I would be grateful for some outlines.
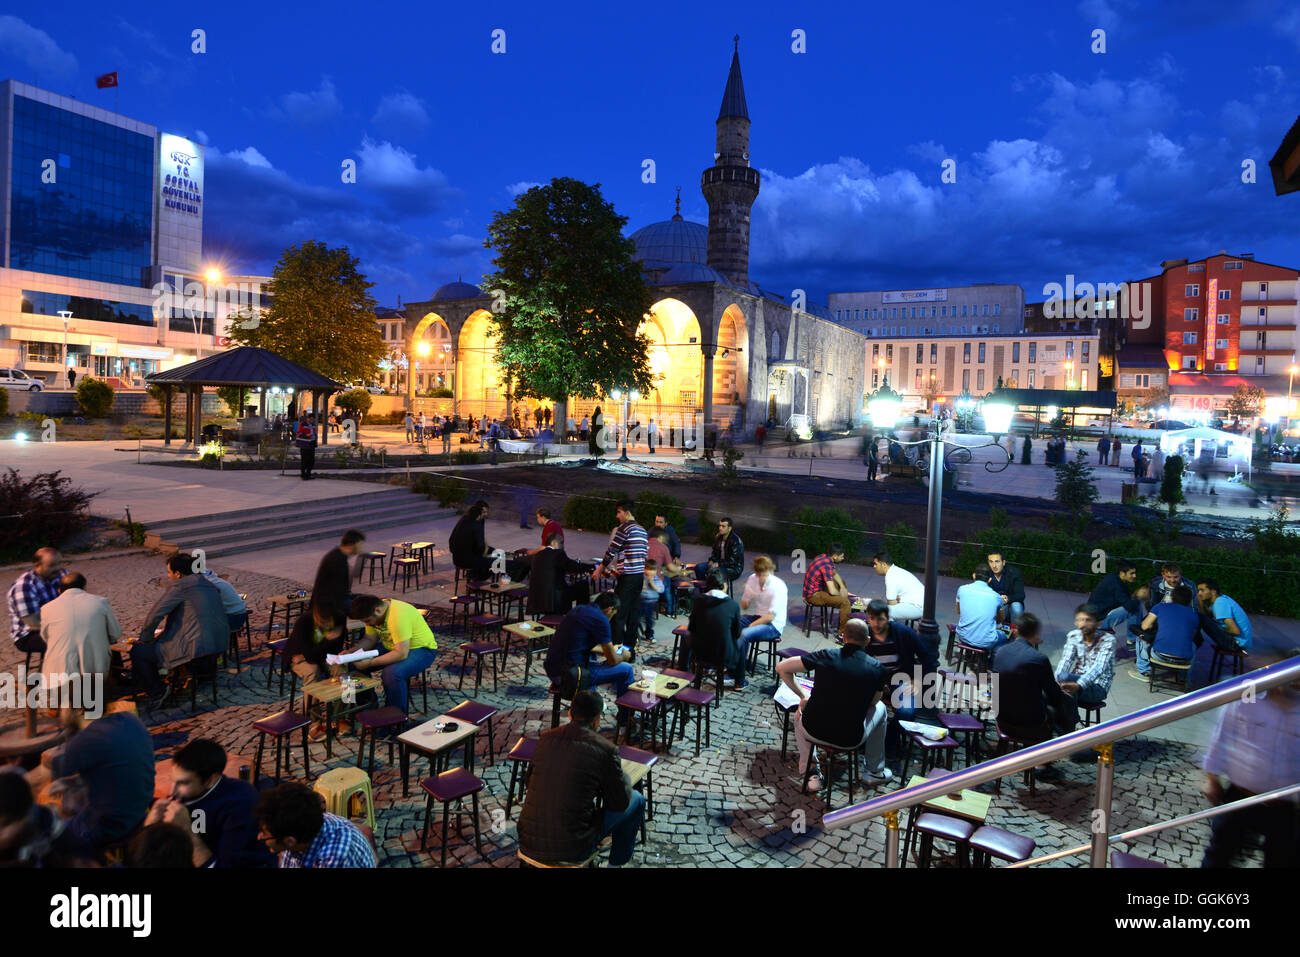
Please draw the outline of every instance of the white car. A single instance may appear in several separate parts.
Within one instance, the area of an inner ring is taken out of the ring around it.
[[[0,387],[22,391],[37,392],[42,390],[44,386],[43,381],[28,376],[23,370],[7,368],[0,368]]]

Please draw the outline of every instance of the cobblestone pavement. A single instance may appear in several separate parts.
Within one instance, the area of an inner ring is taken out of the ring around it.
[[[770,696],[774,679],[760,672],[743,693],[727,693],[712,715],[712,743],[693,756],[693,726],[653,770],[654,818],[633,863],[640,866],[707,867],[882,866],[886,831],[880,821],[827,833],[819,823],[826,804],[816,796],[801,794],[795,771],[793,735],[788,758],[781,758],[781,724]],[[488,768],[486,734],[479,734],[476,767],[487,785],[481,803],[485,855],[476,854],[467,824],[464,839],[452,835],[448,865],[516,866],[516,827],[504,814],[510,769],[501,756],[521,734],[534,736],[549,727],[551,702],[539,667],[524,685],[522,657],[511,655],[496,693],[489,680],[477,691],[469,674],[464,695],[456,690],[459,657],[451,653],[460,640],[438,627],[440,650],[431,678],[428,718],[444,712],[469,696],[502,709],[494,729],[498,756]],[[266,629],[266,597],[308,584],[309,573],[297,581],[215,564],[214,568],[251,599],[255,653],[244,655],[243,668],[220,675],[220,706],[214,708],[206,684],[199,694],[198,714],[189,714],[188,704],[148,717],[160,759],[197,735],[215,738],[230,752],[253,758],[257,745],[251,722],[287,705],[266,682],[268,655],[260,646]],[[1141,737],[1118,743],[1112,833],[1202,809],[1196,747],[1181,742]],[[1061,761],[1062,779],[1056,783],[1041,782],[1032,798],[1019,779],[1008,779],[994,802],[987,822],[1034,838],[1041,854],[1087,842],[1095,766]],[[376,836],[383,866],[437,866],[439,829],[436,811],[428,851],[418,849],[425,802],[417,784],[428,763],[412,760],[412,796],[402,798],[399,774],[382,747],[376,751]],[[159,586],[143,584],[161,573],[160,555],[132,555],[81,564],[91,591],[109,595],[125,630],[138,629]],[[1209,827],[1200,823],[1135,845],[1134,852],[1178,867],[1198,864]],[[349,735],[336,742],[333,761],[326,761],[323,742],[311,744],[312,772],[356,762],[356,738]],[[659,619],[653,644],[643,645],[640,660],[652,667],[671,651],[673,619]],[[783,643],[811,649],[827,644],[820,636],[804,637],[792,622]],[[0,668],[13,672],[22,661],[7,641],[0,655]],[[1087,858],[1079,855],[1055,866],[1082,866]],[[836,807],[844,806],[843,787],[836,783]],[[298,757],[289,764],[292,774],[302,775]],[[16,574],[4,574],[0,586],[7,589]],[[417,689],[411,706],[421,706]]]

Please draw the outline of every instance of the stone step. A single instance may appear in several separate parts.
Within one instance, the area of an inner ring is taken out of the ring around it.
[[[377,507],[399,502],[426,501],[422,496],[417,498],[409,488],[373,485],[370,491],[317,500],[307,500],[289,505],[263,506],[161,521],[149,524],[149,531],[165,538],[183,533],[196,534],[219,530],[235,523],[255,523],[263,527],[291,522],[303,517],[302,506],[310,507],[312,514],[322,517],[331,514],[355,514],[359,509]]]

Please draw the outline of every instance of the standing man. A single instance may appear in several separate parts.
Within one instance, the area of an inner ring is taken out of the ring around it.
[[[558,536],[560,549],[564,548],[564,531],[560,523],[552,517],[552,511],[546,507],[538,507],[535,512],[536,523],[542,528],[541,535],[543,545],[538,548],[529,550],[527,554],[532,555],[539,553],[542,549],[548,545],[552,536]]]
[[[1120,467],[1122,445],[1121,441],[1117,436],[1112,440],[1111,453],[1111,463],[1112,467]]]
[[[571,413],[567,415],[566,426],[566,440],[571,441],[577,437],[577,425],[574,417]]]
[[[619,523],[614,530],[602,563],[592,571],[593,580],[601,575],[618,575],[615,591],[619,607],[612,625],[613,643],[626,645],[630,651],[629,661],[634,661],[638,630],[637,616],[648,545],[647,531],[635,521],[634,504],[631,500],[623,500],[617,505],[616,516]]]
[[[1110,438],[1104,434],[1099,440],[1097,446],[1098,460],[1100,464],[1104,465],[1108,461],[1111,445]]]
[[[831,542],[826,553],[818,555],[809,565],[803,578],[803,597],[806,604],[814,606],[832,606],[838,609],[838,639],[842,642],[852,606],[845,583],[835,568],[836,563],[844,561],[844,548],[839,542]]]
[[[1000,597],[1000,609],[1006,622],[1012,623],[1024,612],[1025,594],[1022,576],[1017,568],[1007,564],[1000,550],[991,550],[986,557],[990,573],[988,584]]]
[[[451,450],[452,437],[454,430],[454,421],[445,423],[442,430],[442,452],[445,454],[450,454]]]
[[[868,481],[873,482],[877,480],[879,462],[878,445],[875,436],[871,436],[868,443],[867,456],[867,477]]]
[[[315,428],[306,412],[303,412],[299,419],[295,435],[295,442],[300,452],[300,476],[302,480],[309,480],[313,478],[312,471],[314,467],[315,452],[317,443]]]
[[[729,517],[724,516],[719,520],[717,532],[709,560],[694,566],[695,579],[704,580],[709,572],[721,569],[729,587],[744,570],[744,546]]]
[[[8,591],[7,599],[11,622],[11,639],[18,650],[23,653],[46,652],[46,646],[40,634],[42,607],[56,599],[59,594],[59,580],[63,575],[61,554],[56,548],[44,547],[35,552],[32,568],[18,577]]]
[[[873,570],[885,579],[885,599],[891,607],[891,618],[895,620],[916,620],[922,618],[924,602],[924,586],[914,575],[895,564],[889,552],[881,550],[873,558]]]
[[[589,858],[607,834],[614,836],[608,863],[615,868],[630,862],[645,811],[645,796],[633,790],[622,768],[618,749],[597,732],[604,706],[601,696],[594,691],[580,691],[572,698],[568,724],[543,733],[537,743],[530,780],[518,826],[520,853],[543,864],[579,863]]]
[[[340,545],[329,551],[319,563],[311,595],[311,605],[331,610],[333,617],[341,619],[346,617],[353,595],[353,582],[355,577],[348,562],[361,552],[365,539],[364,533],[356,529],[350,529],[343,534]]]
[[[71,390],[75,390],[75,386],[77,374],[74,368],[68,368],[67,377],[68,375],[69,389]]]
[[[647,440],[649,451],[652,455],[655,451],[655,441],[657,433],[657,429],[653,418],[650,417],[647,428]]]
[[[1140,481],[1145,465],[1144,458],[1145,454],[1140,437],[1130,453],[1133,463],[1135,483]]]
[[[414,420],[411,412],[408,408],[405,413],[403,422],[405,433],[405,440],[408,444],[413,442],[414,436]]]
[[[86,578],[78,573],[69,573],[60,580],[60,596],[42,607],[40,632],[47,649],[41,661],[46,687],[51,689],[54,676],[107,676],[110,668],[110,645],[122,637],[122,629],[107,598],[85,592]],[[82,687],[82,699],[84,703],[89,689]]]
[[[885,783],[894,776],[886,765],[885,734],[887,711],[882,699],[887,677],[885,667],[867,652],[868,630],[864,622],[856,618],[850,622],[842,649],[827,649],[782,661],[777,667],[777,673],[785,686],[799,698],[795,726],[801,780],[807,772],[815,744],[850,750],[865,744],[867,768],[866,782],[872,784]],[[793,676],[805,671],[815,671],[817,675],[811,697],[806,696]],[[821,788],[819,769],[815,767],[807,785],[810,792]]]

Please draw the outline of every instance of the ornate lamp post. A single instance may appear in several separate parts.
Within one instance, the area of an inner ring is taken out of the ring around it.
[[[623,438],[621,455],[617,461],[625,463],[630,461],[627,454],[628,436],[628,420],[630,413],[630,402],[640,400],[640,393],[635,390],[628,392],[616,389],[610,395],[617,401],[621,401],[623,405],[622,426]]]

